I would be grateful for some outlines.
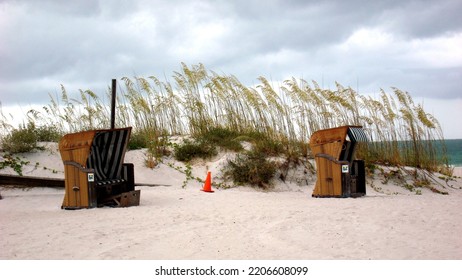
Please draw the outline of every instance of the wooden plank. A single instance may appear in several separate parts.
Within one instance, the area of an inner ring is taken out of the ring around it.
[[[167,186],[171,186],[173,185],[167,184],[158,184],[142,183],[135,183],[134,186],[140,186],[155,187]]]
[[[64,179],[56,178],[52,178],[34,177],[26,176],[8,175],[0,174],[0,185],[9,186],[7,185],[13,186],[17,186],[40,187],[48,187],[65,188],[65,184]],[[156,184],[146,183],[140,182],[142,183],[135,183],[134,186],[160,187],[161,186],[173,186],[168,184]]]
[[[336,142],[340,141],[341,142],[345,141],[345,140],[349,126],[341,126],[343,127],[339,127],[322,130],[317,130],[319,131],[314,132],[310,138],[310,145],[311,147],[328,143]]]
[[[90,152],[90,148],[94,137],[96,133],[96,130],[90,130],[92,131],[87,131],[69,134],[62,137],[59,143],[59,148],[62,160],[65,161],[72,161],[76,162],[85,167],[86,166],[86,162]]]
[[[64,179],[56,178],[29,177],[29,176],[6,175],[1,174],[0,177],[0,185],[20,186],[37,187],[51,187],[64,188],[65,182],[64,184]]]
[[[341,196],[343,195],[342,186],[342,181],[341,164],[336,164],[332,163],[332,167],[333,185],[333,195],[336,196]]]

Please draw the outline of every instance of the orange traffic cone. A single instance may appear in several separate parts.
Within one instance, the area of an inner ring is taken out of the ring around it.
[[[214,192],[211,188],[211,172],[209,171],[206,178],[205,183],[202,190],[201,191],[213,193]]]

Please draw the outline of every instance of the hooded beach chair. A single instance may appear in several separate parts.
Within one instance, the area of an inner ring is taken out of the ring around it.
[[[67,209],[93,208],[107,205],[112,206],[126,207],[139,205],[140,191],[134,189],[134,168],[133,164],[123,162],[131,131],[131,127],[127,128],[85,131],[66,135],[59,141],[59,149],[64,164],[65,180],[65,193],[62,208]]]
[[[367,137],[361,126],[343,126],[340,127],[316,131],[310,138],[310,147],[316,161],[317,179],[315,187],[312,196],[317,197],[356,197],[366,195],[365,180],[365,171],[364,160],[354,160],[357,143],[367,141]]]

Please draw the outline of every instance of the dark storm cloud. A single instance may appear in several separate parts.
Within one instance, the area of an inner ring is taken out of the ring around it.
[[[51,1],[13,1],[0,3],[0,12],[8,18],[5,22],[0,21],[0,35],[4,46],[0,45],[0,87],[1,101],[5,103],[16,101],[21,102],[44,102],[43,97],[47,97],[48,92],[53,92],[61,83],[74,89],[81,88],[86,89],[93,85],[98,85],[98,89],[104,88],[108,80],[123,73],[130,76],[139,66],[147,66],[142,63],[136,64],[135,57],[146,53],[146,49],[140,46],[146,45],[143,39],[125,25],[130,13],[138,11],[133,6],[119,5],[101,7],[97,1]],[[120,4],[128,1],[120,1]]]
[[[447,33],[462,32],[462,18],[460,14],[462,10],[462,1],[457,0],[441,1],[429,1],[415,1],[403,2],[399,5],[383,12],[380,20],[394,32],[399,33],[412,38],[432,37]]]
[[[0,100],[4,103],[36,100],[40,102],[51,92],[59,90],[59,83],[74,89],[105,90],[111,78],[138,75],[170,76],[183,60],[188,64],[204,63],[208,69],[235,75],[244,83],[252,84],[260,74],[278,80],[293,76],[325,81],[326,86],[340,80],[345,86],[360,84],[365,91],[377,91],[380,87],[403,86],[414,95],[448,98],[460,96],[456,89],[451,90],[452,85],[460,88],[461,64],[460,54],[446,63],[441,51],[436,53],[437,63],[423,55],[418,58],[416,48],[424,48],[430,57],[436,54],[427,48],[438,48],[430,39],[437,38],[444,45],[447,41],[438,38],[454,36],[451,42],[459,42],[462,23],[458,11],[462,10],[462,1],[263,1],[78,1],[0,1]],[[429,81],[439,80],[445,91],[430,91],[431,86],[420,86]]]
[[[379,5],[373,3],[377,1],[368,1],[363,5],[352,5],[350,1],[271,1],[263,5],[257,2],[251,2],[254,4],[247,5],[242,1],[235,2],[231,1],[234,5],[232,8],[235,15],[239,20],[239,25],[242,29],[236,30],[244,30],[243,34],[257,35],[256,39],[260,41],[262,46],[283,46],[307,49],[311,49],[328,44],[336,43],[346,39],[355,28],[370,24],[377,24],[373,22],[377,16],[376,12],[381,12],[383,8]]]

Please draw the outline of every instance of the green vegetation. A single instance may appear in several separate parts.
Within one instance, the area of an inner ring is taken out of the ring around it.
[[[11,167],[18,175],[22,176],[22,167],[30,163],[27,161],[22,160],[18,157],[16,155],[16,157],[10,154],[5,154],[7,155],[3,155],[3,157],[1,161],[0,162],[0,169],[5,169],[3,168]]]
[[[189,161],[194,158],[198,157],[203,158],[210,158],[218,153],[217,147],[227,150],[234,151],[239,151],[243,149],[241,143],[242,137],[236,132],[226,128],[218,127],[213,127],[208,129],[204,129],[202,133],[196,133],[191,140],[185,139],[182,144],[174,146],[174,154],[176,159],[180,161]]]
[[[3,150],[10,153],[20,153],[29,152],[33,150],[37,145],[37,136],[35,132],[35,126],[31,123],[29,123],[28,126],[23,126],[17,129],[13,129],[10,134],[3,138],[2,144]]]
[[[435,142],[443,141],[442,131],[437,119],[424,111],[422,104],[415,104],[410,95],[396,88],[390,93],[380,90],[378,98],[360,94],[351,88],[336,84],[334,89],[321,88],[316,82],[292,78],[275,85],[264,77],[258,77],[259,84],[254,87],[246,87],[234,76],[207,71],[202,64],[189,66],[182,63],[180,71],[173,73],[172,81],[162,81],[155,77],[124,77],[118,89],[116,120],[116,127],[133,126],[133,132],[129,148],[134,149],[143,147],[148,149],[147,161],[158,161],[168,150],[168,137],[176,135],[189,135],[192,139],[176,146],[174,150],[176,159],[187,161],[197,156],[202,157],[214,156],[218,147],[240,153],[235,162],[230,162],[238,175],[239,168],[253,160],[259,163],[255,168],[266,166],[262,158],[279,155],[294,163],[310,157],[309,138],[316,130],[345,125],[362,125],[371,141],[360,145],[357,156],[365,160],[370,168],[377,164],[399,166],[411,166],[431,171],[450,171],[444,149],[440,152],[435,149]],[[90,90],[79,90],[77,98],[71,98],[63,85],[60,96],[50,96],[50,103],[41,110],[30,110],[27,115],[35,133],[44,127],[51,139],[64,133],[110,127],[110,88],[104,96],[99,96]],[[13,151],[9,143],[28,142],[27,147],[34,147],[34,141],[29,125],[16,130],[11,128],[0,110],[0,129],[7,132],[3,138],[3,149]],[[243,152],[241,141],[247,141],[253,144],[253,152]],[[266,175],[263,174],[256,184],[266,184]]]
[[[216,147],[220,147],[227,150],[234,151],[239,151],[243,149],[241,142],[243,139],[237,132],[226,128],[218,127],[213,127],[200,134],[195,137],[198,138],[205,143]]]
[[[189,140],[185,140],[181,145],[176,145],[174,149],[175,158],[180,161],[188,162],[194,158],[200,157],[201,158],[210,158],[217,153],[215,146],[209,145],[208,143],[201,141],[196,142],[196,141],[193,142]]]
[[[266,154],[254,150],[239,154],[238,154],[234,160],[229,160],[227,169],[224,174],[228,176],[233,180],[234,183],[241,184],[248,184],[252,185],[257,186],[264,189],[268,189],[270,185],[270,181],[276,173],[276,165],[272,162],[268,160]]]
[[[46,126],[36,127],[34,122],[30,121],[27,125],[22,125],[17,129],[12,129],[10,133],[5,136],[2,140],[2,148],[5,152],[12,153],[21,153],[30,152],[37,147],[37,142],[56,142],[61,138],[62,134],[54,127],[50,126]]]

